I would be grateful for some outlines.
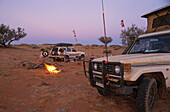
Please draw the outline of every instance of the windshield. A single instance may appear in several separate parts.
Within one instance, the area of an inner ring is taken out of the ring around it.
[[[135,43],[131,50],[130,49],[129,54],[142,53],[170,53],[170,34],[166,35],[155,36],[144,38],[139,38]]]

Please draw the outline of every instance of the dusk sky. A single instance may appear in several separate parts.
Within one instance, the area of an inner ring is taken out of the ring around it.
[[[0,0],[0,24],[4,24],[16,29],[18,27],[24,28],[27,36],[20,40],[12,43],[13,44],[19,44],[23,43],[32,44],[56,43],[63,42],[76,43],[80,43],[85,45],[90,44],[102,44],[98,39],[99,37],[104,35],[103,30],[102,13],[102,9],[101,0]],[[121,40],[119,37],[122,27],[121,29],[120,22],[122,18],[124,21],[125,27],[130,27],[133,23],[140,27],[146,28],[147,22],[145,18],[141,18],[141,14],[142,15],[164,6],[170,4],[170,0],[104,0],[105,15],[106,23],[106,31],[108,36],[113,38],[112,44],[116,44],[121,45]],[[74,41],[73,29],[75,29],[77,36],[78,42]]]

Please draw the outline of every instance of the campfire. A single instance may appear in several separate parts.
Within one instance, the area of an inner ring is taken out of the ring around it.
[[[62,71],[61,70],[61,69],[58,68],[53,65],[49,65],[45,63],[44,63],[46,70],[50,73],[56,73],[56,74]]]

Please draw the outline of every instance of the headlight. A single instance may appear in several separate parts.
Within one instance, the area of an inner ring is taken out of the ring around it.
[[[97,63],[95,63],[94,66],[94,70],[97,70]]]
[[[120,66],[116,65],[115,67],[115,71],[118,75],[120,72]]]

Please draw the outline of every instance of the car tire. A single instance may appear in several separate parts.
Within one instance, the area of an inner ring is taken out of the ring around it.
[[[69,56],[67,54],[65,57],[65,62],[69,62]]]
[[[110,93],[108,92],[103,91],[105,90],[97,89],[99,94],[102,96],[110,96]]]
[[[144,77],[142,81],[139,86],[137,97],[138,101],[137,100],[138,104],[138,112],[151,112],[153,109],[156,98],[157,90],[157,83],[155,79],[151,77]]]
[[[81,60],[84,60],[85,59],[85,55],[81,55]]]
[[[58,56],[56,60],[58,61],[62,61],[61,60]]]
[[[47,57],[49,54],[47,50],[44,50],[42,53],[43,57]]]
[[[56,60],[55,56],[53,59],[54,63]]]

